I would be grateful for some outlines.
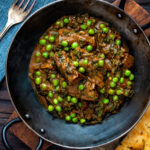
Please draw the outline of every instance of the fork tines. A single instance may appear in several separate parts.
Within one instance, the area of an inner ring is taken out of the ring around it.
[[[14,0],[14,2],[12,6],[16,7],[23,10],[22,11],[25,11],[26,8],[27,8],[30,1],[32,0],[27,0],[27,2],[24,4],[24,6],[23,6],[24,0],[22,0],[19,2],[19,0]],[[33,2],[32,3],[31,6],[26,10],[26,14],[30,13],[31,10],[31,11],[36,1],[36,0],[33,0]],[[18,5],[17,3],[19,3]],[[23,6],[23,7],[22,6]]]

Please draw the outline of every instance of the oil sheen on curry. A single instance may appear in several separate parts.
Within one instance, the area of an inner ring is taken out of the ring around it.
[[[130,71],[134,63],[134,57],[129,52],[129,50],[125,44],[118,31],[117,31],[107,23],[97,18],[89,16],[86,14],[81,15],[71,16],[64,16],[51,25],[45,33],[41,36],[32,56],[29,69],[29,76],[31,79],[33,87],[40,101],[53,116],[63,119],[70,123],[91,124],[101,123],[104,117],[108,114],[117,113],[121,104],[133,95],[132,87],[133,87],[134,74]]]

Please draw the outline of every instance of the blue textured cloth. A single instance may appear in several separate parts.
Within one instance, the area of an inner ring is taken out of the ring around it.
[[[0,81],[1,81],[5,74],[5,63],[8,50],[8,49],[13,38],[18,29],[22,23],[21,23],[19,24],[18,24],[12,27],[0,41]],[[0,33],[1,31],[5,25],[7,20],[8,15],[8,11],[14,0],[0,0]],[[49,3],[54,1],[56,0],[36,0],[36,2],[32,10],[29,15],[30,15],[35,11],[43,6],[44,6]]]

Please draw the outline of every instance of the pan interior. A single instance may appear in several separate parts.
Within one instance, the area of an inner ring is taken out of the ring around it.
[[[17,110],[22,117],[25,121],[36,133],[44,138],[49,141],[53,142],[57,144],[66,146],[70,147],[83,148],[91,147],[105,144],[119,137],[128,131],[136,122],[144,111],[148,103],[148,93],[150,89],[150,78],[149,74],[150,70],[150,49],[149,44],[145,37],[140,29],[138,34],[133,34],[133,28],[138,28],[138,26],[127,16],[121,11],[117,9],[110,4],[96,0],[67,0],[63,1],[59,1],[49,5],[43,9],[40,10],[27,20],[17,34],[10,48],[8,56],[6,68],[7,80],[10,93],[13,102]],[[65,15],[75,14],[78,13],[88,13],[93,16],[98,17],[108,22],[119,31],[126,42],[132,54],[135,58],[135,64],[133,69],[135,76],[135,85],[134,87],[135,93],[132,99],[126,102],[120,110],[118,114],[112,115],[104,120],[102,124],[79,126],[81,125],[67,123],[64,121],[54,117],[48,113],[44,107],[40,104],[36,97],[31,85],[28,75],[28,68],[32,53],[37,42],[40,37],[51,24],[59,18]],[[24,116],[28,112],[31,116],[31,120],[26,120]],[[41,135],[40,131],[41,127],[45,129],[45,133]],[[117,16],[117,12],[122,14],[122,18],[120,20]]]

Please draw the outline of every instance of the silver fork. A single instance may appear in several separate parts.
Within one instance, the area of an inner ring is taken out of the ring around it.
[[[18,0],[15,0],[11,7],[10,8],[8,12],[8,19],[6,24],[4,28],[0,34],[0,41],[2,38],[9,29],[11,27],[16,24],[20,23],[21,22],[25,19],[32,9],[36,1],[37,0],[33,0],[33,1],[30,7],[26,10],[25,10],[27,7],[30,1],[31,0],[27,0],[27,1],[24,5],[23,7],[22,7],[24,0],[21,0],[19,4],[17,5]]]

